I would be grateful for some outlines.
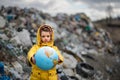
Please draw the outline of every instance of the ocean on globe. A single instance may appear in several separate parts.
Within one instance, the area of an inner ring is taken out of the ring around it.
[[[46,47],[42,47],[39,49],[38,50],[35,55],[35,58],[36,64],[40,69],[45,70],[49,70],[53,68],[54,66],[54,65],[53,61],[56,60],[58,61],[58,55],[56,51],[56,49],[55,51],[52,47],[44,46]]]

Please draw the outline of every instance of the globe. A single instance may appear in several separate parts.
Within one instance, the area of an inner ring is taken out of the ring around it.
[[[35,55],[35,58],[36,64],[40,69],[45,70],[49,70],[53,68],[55,64],[52,62],[55,60],[59,61],[58,60],[58,55],[56,51],[56,50],[51,47],[47,46],[39,48]]]

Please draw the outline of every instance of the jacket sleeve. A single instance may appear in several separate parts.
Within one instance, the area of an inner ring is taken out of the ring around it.
[[[55,45],[54,48],[56,51],[59,57],[60,61],[60,63],[59,64],[63,62],[64,60],[64,58],[57,47]]]
[[[35,44],[29,51],[27,57],[27,58],[31,65],[32,64],[33,64],[31,61],[31,59],[36,52],[37,50],[37,46]]]

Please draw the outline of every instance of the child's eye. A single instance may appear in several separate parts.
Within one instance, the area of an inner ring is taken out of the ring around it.
[[[49,37],[51,36],[46,36]]]

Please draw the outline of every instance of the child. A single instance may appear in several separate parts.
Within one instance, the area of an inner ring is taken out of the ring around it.
[[[45,25],[45,24],[41,26],[40,27],[37,32],[37,43],[32,47],[28,53],[28,59],[30,63],[32,66],[32,70],[30,78],[30,80],[58,80],[56,69],[55,67],[50,70],[48,70],[46,71],[39,68],[35,65],[35,61],[34,56],[37,50],[41,47],[45,46],[49,46],[53,48],[57,51],[59,58],[58,62],[55,64],[59,63],[58,64],[63,62],[63,57],[60,53],[60,52],[56,46],[54,46],[54,33],[52,29],[49,25]]]

